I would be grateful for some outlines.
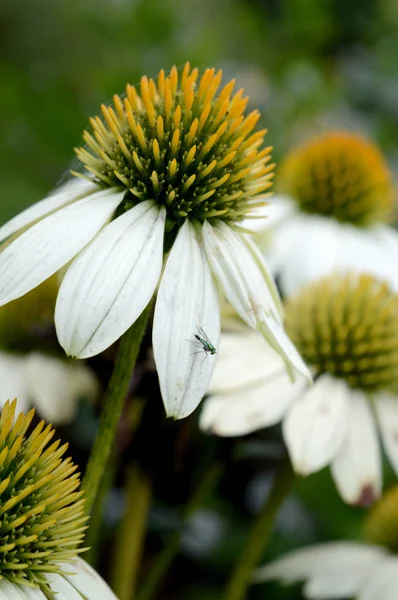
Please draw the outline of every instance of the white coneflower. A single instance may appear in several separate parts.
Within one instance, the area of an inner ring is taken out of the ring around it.
[[[76,468],[69,458],[62,459],[68,445],[60,446],[60,440],[48,445],[54,434],[53,428],[42,421],[28,436],[27,432],[34,412],[15,414],[16,401],[4,404],[0,419],[0,596],[8,599],[53,600],[68,598],[87,600],[117,600],[115,596],[98,574],[77,555],[83,550],[77,549],[84,536],[86,518],[84,512],[83,492],[76,491],[80,483]]]
[[[291,552],[279,559],[257,570],[253,581],[258,582],[274,579],[280,579],[286,583],[292,583],[298,581],[306,581],[303,591],[304,596],[310,600],[339,599],[354,597],[358,600],[396,600],[398,596],[398,559],[397,555],[398,543],[398,487],[394,486],[375,506],[365,520],[365,531],[368,542],[340,541],[315,545]]]
[[[294,366],[306,373],[306,368],[283,330],[278,295],[264,262],[249,236],[237,226],[255,208],[264,204],[263,192],[270,187],[273,165],[269,164],[270,147],[261,148],[266,130],[252,133],[260,115],[256,110],[245,116],[246,100],[241,89],[233,96],[234,81],[220,88],[222,73],[208,68],[198,80],[198,71],[187,64],[179,77],[175,67],[167,78],[162,70],[156,81],[142,76],[139,88],[127,85],[125,99],[114,95],[112,107],[101,106],[103,118],[91,119],[92,133],[84,132],[86,147],[77,149],[77,155],[85,169],[84,179],[75,179],[58,190],[56,194],[29,208],[0,229],[0,240],[17,235],[0,253],[0,303],[4,304],[28,292],[70,261],[58,295],[55,318],[58,337],[67,354],[80,358],[92,356],[102,351],[124,334],[145,309],[158,286],[153,329],[154,354],[167,413],[179,419],[192,412],[205,393],[217,358],[194,352],[188,341],[201,327],[218,350],[220,314],[217,283],[245,322],[259,330],[284,357],[290,372]]]
[[[384,447],[394,469],[398,474],[398,296],[391,291],[388,284],[367,275],[352,274],[329,276],[304,288],[288,301],[285,306],[287,332],[310,367],[315,382],[310,389],[302,377],[292,384],[287,377],[279,356],[268,348],[260,347],[256,334],[225,334],[222,340],[220,357],[201,418],[201,428],[218,435],[241,435],[283,421],[282,431],[295,470],[304,476],[330,464],[333,478],[344,500],[349,503],[368,504],[380,494],[382,480],[381,453],[378,437],[379,428]]]
[[[61,355],[62,351],[55,338],[53,318],[55,302],[58,290],[57,277],[52,277],[23,297],[12,302],[0,309],[0,407],[7,398],[16,396],[18,400],[18,411],[25,411],[34,406],[42,417],[56,425],[64,425],[73,420],[76,412],[78,400],[83,397],[93,401],[99,394],[99,382],[91,369],[81,362],[72,361]]]
[[[379,149],[369,141],[356,134],[336,131],[324,134],[294,149],[279,166],[277,186],[278,191],[268,212],[269,219],[257,222],[258,240],[284,293],[289,295],[299,287],[333,271],[347,272],[354,269],[387,278],[398,288],[398,271],[396,267],[398,256],[398,234],[388,224],[394,218],[394,191],[391,173]]]

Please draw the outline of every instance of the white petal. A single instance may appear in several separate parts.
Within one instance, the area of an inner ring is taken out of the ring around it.
[[[209,393],[224,393],[229,391],[233,392],[240,388],[260,383],[270,376],[284,370],[284,364],[279,354],[274,349],[264,342],[263,336],[258,332],[248,331],[244,333],[222,333],[220,340],[220,349],[216,367],[209,388]]]
[[[274,317],[276,321],[281,322],[281,305],[274,283],[263,260],[248,237],[234,231],[223,222],[213,227],[206,221],[202,229],[205,249],[212,271],[222,287],[225,295],[242,319],[251,327],[256,329],[259,321],[263,316],[264,312]]]
[[[4,304],[23,295],[44,281],[62,267],[78,253],[94,236],[109,218],[123,199],[123,193],[115,193],[111,190],[97,192],[88,197],[62,208],[34,225],[5,248],[0,254],[0,304]]]
[[[0,580],[0,597],[6,600],[30,600],[30,595],[27,595],[24,590],[28,590],[27,586],[22,587],[16,584],[12,583],[5,579]],[[42,594],[40,598],[45,600],[45,596],[40,592]]]
[[[135,322],[150,300],[158,283],[162,267],[163,253],[163,237],[165,218],[165,209],[156,207],[153,201],[144,201],[125,213],[106,226],[72,263],[67,272],[60,287],[55,310],[55,320],[58,339],[68,355],[84,358],[97,354],[111,345]]]
[[[46,577],[50,584],[52,592],[54,593],[54,599],[58,600],[83,600],[82,596],[67,580],[65,576],[55,573],[47,573]],[[72,565],[64,565],[69,572],[73,570]]]
[[[398,559],[395,557],[388,557],[383,560],[383,562],[369,572],[369,577],[363,582],[363,586],[358,596],[358,600],[398,600]]]
[[[232,392],[211,396],[205,401],[200,420],[200,429],[213,434],[223,436],[231,436],[244,435],[262,428],[276,424],[280,421],[291,404],[302,392],[306,385],[302,379],[292,383],[281,365],[279,373],[270,375],[268,379],[250,387]]]
[[[213,345],[218,350],[220,331],[220,311],[217,291],[202,247],[197,239],[194,227],[187,221],[180,229],[168,258],[158,293],[155,310],[153,329],[153,344],[155,361],[157,367],[162,395],[167,415],[176,418],[186,417],[195,409],[205,394],[212,376],[217,356],[207,355],[188,340],[193,340],[198,326],[204,329]]]
[[[376,569],[385,559],[386,552],[379,547],[355,542],[332,542],[314,545],[291,552],[277,560],[257,569],[254,576],[254,581],[259,582],[274,579],[280,579],[286,583],[310,579],[314,581],[328,580],[333,577],[337,580],[344,576],[347,593],[343,594],[343,597],[354,595],[359,589],[361,582],[368,576],[370,569]],[[328,597],[339,597],[332,595]]]
[[[311,282],[335,270],[338,263],[337,259],[340,247],[339,225],[334,219],[322,217],[317,215],[301,215],[295,217],[290,223],[275,234],[271,251],[270,249],[271,262],[279,267],[280,271],[279,281],[282,289],[286,295],[290,295],[302,286]]]
[[[310,384],[312,381],[312,377],[309,369],[301,357],[296,348],[281,326],[272,318],[264,314],[261,323],[259,323],[259,328],[268,342],[281,356],[284,361],[286,369],[289,374],[290,378],[294,381],[296,377],[295,369],[307,379]]]
[[[74,571],[74,575],[66,575],[65,577],[83,596],[87,600],[117,600],[117,598],[110,588],[95,570],[87,563],[83,559],[78,559],[71,564],[66,564],[62,565],[64,570],[70,572]]]
[[[342,443],[345,434],[348,406],[350,399],[350,391],[344,382],[328,375],[322,375],[304,395],[301,399],[294,404],[283,423],[283,434],[294,467],[297,472],[304,475],[317,471],[329,464],[336,454]]]
[[[371,410],[369,402],[364,394],[358,390],[351,390],[347,422],[346,437],[332,463],[332,474],[342,498],[348,503],[365,505],[371,503],[381,493],[381,455],[377,435],[375,420]]]
[[[84,396],[92,399],[99,392],[99,384],[92,371],[80,363],[72,364],[66,361],[37,353],[31,353],[26,357],[25,370],[30,399],[42,418],[56,426],[70,423],[74,417],[78,400]]]
[[[27,209],[17,215],[0,228],[0,241],[2,241],[22,228],[32,223],[65,205],[79,198],[94,192],[98,190],[98,186],[92,183],[76,178],[74,178],[58,189],[51,195],[27,208]]]
[[[17,398],[17,412],[27,412],[29,406],[27,384],[24,371],[25,365],[25,357],[6,353],[0,351],[0,407],[2,407],[7,400],[12,400]]]
[[[244,219],[241,224],[245,228],[256,232],[256,240],[261,239],[263,233],[267,233],[290,219],[290,218],[297,210],[297,205],[293,200],[286,196],[278,195],[274,195],[266,206],[259,207],[249,213],[248,218]]]
[[[398,400],[397,396],[386,392],[375,394],[374,404],[375,410],[378,420],[381,432],[381,437],[385,451],[396,474],[398,474]]]
[[[29,586],[20,586],[22,587],[27,599],[30,600],[47,600],[46,597],[40,589],[36,588],[32,588]],[[1,582],[0,584],[0,592],[1,590]]]

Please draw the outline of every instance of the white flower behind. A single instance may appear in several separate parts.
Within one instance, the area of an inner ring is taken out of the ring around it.
[[[22,296],[63,267],[67,267],[58,295],[55,311],[55,322],[58,337],[67,354],[77,358],[91,357],[103,351],[122,336],[138,318],[158,289],[153,330],[154,352],[166,413],[175,418],[185,417],[196,408],[207,388],[217,357],[194,354],[188,340],[199,326],[206,331],[217,349],[220,332],[218,286],[222,289],[241,316],[281,353],[292,377],[296,368],[309,377],[307,369],[283,330],[278,295],[265,263],[246,234],[239,230],[239,223],[254,209],[265,204],[263,192],[271,186],[270,148],[260,149],[266,130],[252,133],[260,113],[244,114],[247,102],[242,90],[232,95],[234,81],[219,90],[222,73],[208,68],[198,82],[198,70],[186,64],[180,77],[174,67],[167,78],[162,70],[156,83],[143,76],[138,90],[128,84],[124,101],[114,95],[113,107],[102,106],[103,119],[91,119],[92,133],[84,132],[85,147],[76,151],[84,167],[83,180],[66,184],[55,194],[16,217],[0,229],[0,241],[8,239],[0,255],[0,305]]]
[[[278,169],[278,193],[275,197],[267,215],[261,208],[256,213],[269,219],[251,222],[248,226],[256,231],[256,237],[284,294],[289,295],[300,287],[332,272],[364,271],[389,280],[398,290],[398,271],[396,267],[398,256],[398,234],[388,223],[393,220],[394,206],[394,192],[391,174],[379,149],[360,136],[342,132],[331,132],[304,144],[291,152]]]
[[[298,373],[294,384],[289,379],[280,356],[272,348],[261,345],[259,335],[253,332],[221,334],[220,355],[209,390],[210,397],[205,401],[200,422],[202,430],[221,436],[238,436],[282,422],[282,432],[295,471],[304,476],[330,465],[333,478],[342,497],[348,503],[369,504],[381,493],[382,477],[380,438],[393,468],[398,475],[398,442],[396,434],[398,423],[398,298],[386,284],[364,275],[330,276],[304,289],[285,304],[287,331],[311,369],[315,384],[310,388],[304,377]]]

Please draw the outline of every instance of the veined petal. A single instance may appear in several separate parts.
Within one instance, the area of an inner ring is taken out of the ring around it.
[[[83,600],[82,594],[79,593],[67,580],[64,576],[57,573],[49,573],[45,575],[49,582],[55,598],[61,600]],[[68,566],[68,571],[71,571],[72,569],[71,565]]]
[[[94,236],[109,218],[123,199],[123,193],[117,193],[112,189],[98,192],[64,207],[34,225],[21,235],[0,253],[0,306],[23,295],[41,283],[57,271],[76,255]]]
[[[398,474],[398,400],[397,396],[387,392],[380,392],[375,396],[374,406],[381,432],[381,437],[385,451],[396,474]]]
[[[0,351],[0,407],[2,407],[7,400],[12,400],[17,397],[17,412],[27,412],[29,408],[27,382],[25,376],[25,357],[6,353]]]
[[[374,501],[379,496],[381,489],[381,455],[377,435],[375,420],[366,396],[360,390],[351,390],[347,422],[346,437],[331,465],[333,477],[342,497],[347,503],[367,505]]]
[[[214,226],[205,221],[202,229],[205,250],[212,272],[221,285],[226,296],[242,319],[251,327],[256,329],[264,312],[273,317],[277,322],[281,323],[281,310],[279,297],[272,279],[263,260],[248,237],[234,231],[228,226],[221,222]]]
[[[206,356],[199,344],[191,344],[190,340],[195,341],[194,334],[198,332],[197,327],[203,328],[212,343],[218,351],[220,332],[220,312],[218,294],[202,247],[197,238],[195,228],[187,221],[179,231],[167,261],[159,289],[156,303],[153,328],[153,341],[154,355],[163,399],[167,415],[178,419],[188,416],[197,406],[206,392],[216,363],[216,357],[211,355]]]
[[[315,382],[314,386],[307,391],[302,398],[295,403],[289,412],[283,423],[283,434],[294,467],[297,472],[304,475],[317,471],[329,464],[336,454],[342,443],[346,432],[346,424],[350,391],[344,382],[328,375],[324,374]]]
[[[69,572],[73,572],[73,574],[64,576],[69,582],[74,587],[80,592],[85,599],[90,600],[117,600],[116,596],[100,576],[88,563],[81,559],[77,559],[72,563],[67,563],[63,566],[65,571]]]
[[[206,432],[221,436],[236,436],[245,435],[262,428],[276,424],[281,420],[288,409],[297,397],[302,392],[306,385],[305,381],[301,378],[292,384],[281,363],[279,373],[271,375],[265,381],[235,392],[229,392],[212,396],[205,400],[200,419],[200,428]]]
[[[296,348],[281,326],[272,318],[263,313],[262,320],[259,324],[259,328],[263,335],[274,350],[279,353],[284,361],[286,369],[292,381],[294,381],[296,377],[295,369],[306,378],[309,383],[312,383],[312,376],[310,370],[304,362]]]
[[[80,358],[86,358],[99,353],[111,345],[135,322],[150,300],[158,283],[162,267],[165,214],[164,208],[158,208],[153,201],[145,201],[123,214],[105,227],[71,264],[62,282],[57,299],[55,314],[55,320],[58,338],[67,354]]]
[[[32,588],[27,586],[23,586],[23,590],[28,600],[47,600],[45,596],[42,591],[36,588]],[[0,593],[2,590],[1,585],[1,581],[0,584]],[[22,588],[22,586],[19,587]]]
[[[353,577],[352,581],[360,581],[368,575],[370,569],[377,568],[385,559],[386,553],[381,547],[360,543],[348,542],[332,542],[314,545],[293,551],[278,559],[256,570],[254,577],[254,582],[259,582],[274,579],[280,579],[285,582],[293,582],[321,576],[333,576],[338,579],[341,572],[346,573],[351,572]],[[351,596],[353,592],[344,594],[344,597]],[[358,591],[357,587],[354,592]]]
[[[78,363],[71,364],[63,360],[38,353],[30,353],[25,360],[25,372],[29,394],[33,404],[38,410],[41,417],[56,426],[71,423],[75,414],[78,400],[83,396],[94,397],[99,390],[99,384],[93,372],[82,364]]]
[[[0,597],[9,600],[30,600],[31,596],[24,592],[30,589],[26,586],[22,587],[3,578],[0,582]],[[45,600],[45,595],[41,592],[40,599]]]
[[[42,218],[52,212],[73,201],[93,193],[98,190],[98,186],[93,183],[80,179],[74,178],[58,189],[52,194],[40,201],[32,205],[25,210],[14,217],[0,228],[0,242],[4,240],[11,235],[28,225]]]
[[[264,342],[263,336],[257,331],[249,330],[243,333],[222,333],[220,340],[220,350],[217,362],[209,388],[209,393],[215,394],[220,393],[234,392],[243,388],[244,394],[247,386],[254,386],[261,383],[285,369],[280,354]]]

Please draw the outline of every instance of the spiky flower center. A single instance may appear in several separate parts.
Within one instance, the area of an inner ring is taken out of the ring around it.
[[[108,186],[125,187],[126,195],[123,209],[127,210],[139,201],[153,200],[167,208],[169,228],[187,218],[203,221],[207,219],[221,218],[227,221],[240,221],[254,206],[265,203],[257,196],[270,187],[273,165],[269,165],[271,147],[260,149],[266,130],[252,133],[260,116],[257,110],[244,115],[248,98],[243,96],[243,89],[232,95],[234,80],[220,89],[222,73],[208,68],[198,82],[198,69],[191,70],[187,62],[180,77],[175,66],[167,77],[162,69],[156,81],[142,76],[139,89],[127,84],[125,99],[113,96],[113,107],[101,106],[103,118],[91,118],[93,135],[86,131],[83,136],[87,146],[76,150],[77,156],[98,183]]]
[[[56,341],[54,322],[54,309],[59,286],[57,276],[53,276],[24,296],[0,308],[0,350],[15,352],[43,351],[52,353],[60,349]]]
[[[398,380],[398,296],[392,293],[387,283],[377,281],[374,277],[367,275],[332,275],[308,286],[286,302],[286,331],[299,350],[306,362],[314,367],[317,374],[327,373],[343,379],[352,387],[370,391],[396,388]]]
[[[55,433],[50,424],[46,426],[43,420],[28,437],[26,433],[32,419],[34,411],[25,414],[19,414],[14,423],[16,401],[5,404],[0,419],[0,578],[5,578],[14,583],[39,587],[45,592],[50,590],[45,573],[62,572],[59,563],[74,559],[79,551],[77,547],[83,538],[86,518],[83,509],[84,501],[81,497],[82,493],[75,490],[79,487],[79,477],[71,459],[61,459],[68,445],[60,446],[60,440],[45,448]]]
[[[315,139],[292,151],[281,165],[278,172],[278,188],[280,192],[288,194],[297,201],[302,211],[333,217],[342,222],[347,222],[360,226],[367,226],[377,222],[387,222],[392,219],[394,206],[393,188],[391,174],[381,153],[377,147],[360,136],[346,133],[332,132]]]
[[[365,522],[364,533],[366,538],[369,542],[383,546],[387,548],[392,552],[398,554],[398,485],[395,486],[388,490],[367,515]]]

